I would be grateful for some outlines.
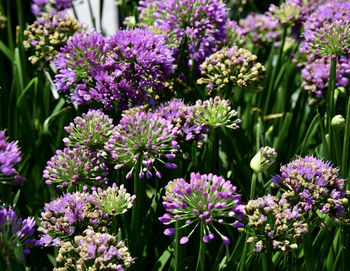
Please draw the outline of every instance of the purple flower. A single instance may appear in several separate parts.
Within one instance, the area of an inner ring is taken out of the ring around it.
[[[236,187],[232,185],[230,181],[226,181],[221,177],[212,174],[204,175],[197,173],[191,173],[189,183],[182,179],[176,179],[169,182],[165,188],[165,196],[163,196],[163,206],[167,212],[159,219],[165,226],[178,221],[185,221],[185,227],[192,226],[191,235],[200,222],[204,225],[204,236],[203,241],[206,242],[215,237],[211,230],[216,231],[223,240],[225,244],[229,244],[229,239],[220,233],[214,225],[214,223],[243,227],[243,224],[237,224],[239,219],[243,218],[243,213],[244,205],[242,205],[240,200],[241,196],[236,193]],[[184,236],[180,241],[181,244],[186,243],[190,236]],[[164,234],[168,233],[170,229],[172,233],[174,228],[170,228]]]
[[[239,47],[243,47],[243,46],[246,42],[246,38],[245,38],[248,33],[248,31],[240,26],[236,21],[232,20],[227,20],[226,27],[226,34],[227,36],[225,44],[230,47],[236,44]]]
[[[46,12],[53,9],[54,11],[52,12],[55,12],[70,8],[71,8],[74,0],[33,0],[32,9],[32,11],[35,16],[39,14],[40,11],[46,11]],[[33,11],[33,7],[34,5],[34,9]]]
[[[123,270],[129,268],[134,262],[123,240],[118,242],[116,237],[107,233],[102,233],[95,231],[92,227],[88,227],[82,234],[74,237],[74,241],[72,240],[63,243],[59,251],[57,258],[58,265],[66,266],[68,263],[73,262],[77,265],[85,267],[92,270],[106,269],[111,270]]]
[[[135,170],[140,173],[139,177],[143,177],[145,173],[147,178],[152,178],[151,171],[155,171],[158,178],[160,176],[156,167],[156,163],[159,162],[165,165],[167,160],[173,160],[175,154],[178,150],[178,145],[176,138],[179,129],[173,125],[170,120],[166,120],[155,113],[136,112],[135,115],[124,116],[120,121],[119,125],[115,127],[113,134],[105,146],[106,151],[110,152],[112,159],[116,165],[114,168],[118,169],[124,166],[131,168],[126,177],[131,177],[131,173]],[[166,164],[172,168],[176,167],[174,163]],[[135,169],[136,164],[139,168]]]
[[[281,166],[279,184],[276,183],[277,186],[282,186],[285,192],[284,197],[291,202],[296,202],[307,212],[314,213],[318,210],[323,213],[327,213],[330,217],[336,217],[339,213],[344,214],[344,207],[342,203],[346,196],[344,180],[338,177],[338,169],[330,166],[330,162],[325,162],[312,156],[307,156],[304,158],[299,157],[288,164]]]
[[[43,176],[46,180],[46,184],[57,183],[56,188],[62,188],[72,184],[75,185],[79,184],[98,185],[98,184],[105,185],[108,183],[108,167],[107,163],[103,157],[103,150],[94,151],[80,147],[71,149],[67,148],[63,150],[57,150],[55,155],[47,162],[47,167],[43,172]]]
[[[7,208],[4,206],[0,206],[0,255],[2,260],[5,260],[6,263],[9,263],[10,258],[15,256],[18,260],[24,257],[24,255],[30,253],[30,247],[38,243],[34,240],[30,240],[26,238],[33,235],[34,231],[35,221],[33,217],[29,217],[25,219],[19,218],[12,207]]]

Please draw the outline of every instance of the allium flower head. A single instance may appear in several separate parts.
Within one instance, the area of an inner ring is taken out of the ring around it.
[[[250,84],[255,83],[257,90],[261,90],[264,79],[265,69],[261,63],[254,61],[258,58],[248,50],[234,46],[231,48],[226,47],[208,57],[200,67],[202,76],[198,81],[199,84],[207,84],[209,91],[216,90],[219,92],[224,90],[226,87],[235,86],[239,88],[247,88]]]
[[[273,179],[277,186],[281,186],[285,192],[283,197],[285,197],[291,203],[300,205],[306,212],[315,212],[318,210],[322,213],[328,214],[332,217],[341,216],[345,214],[344,206],[342,202],[346,195],[345,190],[344,180],[338,177],[338,169],[330,167],[330,162],[325,162],[312,156],[307,156],[304,158],[298,157],[289,164],[281,166],[280,171],[280,175],[275,175]]]
[[[167,1],[155,1],[157,6],[156,11],[152,14],[156,19],[154,23],[159,29],[167,33],[168,42],[176,48],[174,54],[178,55],[182,42],[190,59],[199,64],[209,55],[216,50],[218,43],[225,38],[225,27],[227,12],[224,4],[218,0],[171,0]],[[141,20],[141,23],[152,23],[148,16],[146,17],[141,7],[141,18],[148,18],[145,22]],[[153,3],[147,4],[151,1],[145,1],[147,8]]]
[[[330,56],[322,56],[321,58],[315,59],[311,56],[308,61],[305,65],[301,72],[303,80],[302,86],[313,98],[318,99],[323,97],[328,88],[329,74],[330,74],[331,58]],[[349,56],[339,56],[337,60],[336,75],[335,87],[346,87],[349,82],[348,76],[350,75],[350,71]]]
[[[239,25],[247,32],[246,39],[252,42],[252,47],[264,48],[268,44],[270,44],[278,40],[278,38],[282,35],[282,31],[278,23],[278,21],[267,15],[261,14],[251,13],[244,19],[239,19]]]
[[[34,23],[28,26],[24,32],[25,39],[23,42],[24,48],[33,50],[34,54],[29,57],[29,61],[34,64],[41,60],[47,65],[51,61],[58,55],[60,48],[64,46],[74,33],[84,28],[80,25],[79,25],[77,20],[68,16],[67,14],[62,12],[56,15],[48,14],[44,14],[36,19]]]
[[[185,227],[189,226],[193,228],[190,235],[200,223],[204,224],[205,235],[202,241],[207,242],[214,237],[213,229],[223,239],[224,243],[229,244],[230,240],[225,236],[220,233],[215,224],[223,224],[232,226],[236,228],[242,228],[244,225],[239,220],[243,218],[243,211],[245,206],[241,204],[241,195],[236,193],[236,187],[232,185],[230,181],[222,179],[222,177],[211,174],[206,174],[202,175],[198,173],[190,173],[190,183],[181,178],[169,182],[165,188],[165,196],[163,196],[163,205],[167,212],[159,219],[164,225],[168,225],[177,221],[185,221]],[[177,230],[173,228],[169,228],[164,231],[164,235],[171,235]],[[186,236],[181,239],[180,243],[186,243],[189,237]]]
[[[274,5],[275,4],[271,4],[267,13],[267,15],[278,21],[280,23],[286,25],[293,25],[300,17],[300,10],[301,8],[297,0],[287,0],[286,2],[282,3],[279,7]]]
[[[185,138],[186,141],[196,139],[200,140],[204,139],[204,135],[208,132],[205,125],[206,124],[196,123],[194,119],[193,107],[185,104],[183,100],[177,99],[173,99],[168,102],[163,104],[162,104],[156,108],[155,113],[166,119],[171,121],[174,124],[180,127],[182,134]]]
[[[256,252],[263,252],[279,250],[285,252],[298,248],[298,244],[303,240],[303,236],[308,232],[308,225],[305,220],[301,207],[297,205],[295,206],[291,205],[286,199],[280,199],[269,194],[264,197],[254,200],[250,200],[245,207],[245,214],[247,218],[247,223],[246,227],[247,231],[250,236],[247,240],[248,243],[254,242],[254,248]]]
[[[226,27],[226,35],[227,33],[226,43],[228,46],[232,46],[236,44],[241,47],[246,43],[245,37],[248,33],[247,30],[243,29],[236,21],[232,20],[227,20]]]
[[[30,253],[29,247],[38,243],[34,240],[30,240],[26,238],[33,235],[34,231],[35,221],[33,217],[29,217],[25,219],[19,218],[12,207],[7,208],[4,206],[0,206],[0,264],[10,264],[10,258],[15,256],[19,260],[23,260],[23,256]]]
[[[107,174],[108,176],[108,165],[103,157],[104,153],[104,150],[94,151],[83,148],[72,148],[74,149],[64,148],[64,150],[57,150],[55,155],[47,162],[46,168],[43,172],[43,176],[46,180],[46,184],[55,183],[57,188],[62,188],[72,184],[75,185],[79,184],[96,185],[107,185],[108,181]]]
[[[218,96],[205,101],[197,100],[195,105],[193,107],[194,116],[193,117],[195,123],[202,124],[212,128],[216,128],[221,126],[233,129],[238,129],[241,122],[241,120],[237,118],[238,112],[234,110],[231,110],[230,101],[222,99]]]
[[[116,237],[107,233],[96,232],[93,228],[88,227],[82,234],[74,237],[74,241],[72,240],[63,243],[56,258],[57,264],[64,267],[62,268],[54,268],[53,271],[58,271],[67,270],[71,271],[76,270],[115,270],[120,271],[129,268],[134,263],[134,259],[131,256],[128,249],[125,245],[124,241],[120,241],[118,242]],[[70,264],[74,261],[74,265]]]
[[[251,159],[250,166],[256,173],[265,171],[266,170],[275,162],[277,155],[275,149],[268,146],[267,146],[260,148],[260,151]]]
[[[41,214],[41,224],[37,231],[42,233],[40,242],[44,246],[60,246],[66,240],[73,236],[79,235],[85,230],[88,224],[96,229],[104,229],[104,227],[109,225],[112,216],[121,214],[127,212],[128,209],[132,207],[135,197],[130,195],[123,186],[118,187],[114,184],[106,190],[98,189],[92,193],[82,192],[68,193],[50,202],[45,204],[44,210]]]
[[[1,130],[3,131],[0,131],[0,180],[3,179],[3,181],[10,178],[6,178],[11,176],[11,182],[14,181],[13,183],[19,183],[25,181],[25,179],[19,175],[16,169],[15,168],[16,164],[21,161],[22,158],[20,149],[19,149],[17,141],[13,142],[8,142],[8,140],[6,136],[5,135],[5,130]],[[14,177],[13,181],[12,177]]]
[[[307,52],[319,55],[342,55],[350,53],[350,3],[346,1],[329,1],[324,5],[320,6],[306,21],[304,24],[304,33],[305,41],[302,46]]]
[[[58,11],[64,10],[72,7],[73,1],[75,0],[32,0],[33,3],[31,7],[32,13],[36,16],[42,11],[46,11],[44,12],[51,11],[52,13],[56,13]]]
[[[70,123],[70,125],[64,128],[67,133],[69,133],[69,137],[62,139],[67,147],[85,147],[90,150],[99,150],[103,149],[104,145],[108,140],[114,129],[113,120],[106,115],[100,110],[96,110],[90,109],[87,113],[83,113],[81,117],[76,117],[73,123]]]
[[[135,168],[141,179],[145,174],[148,179],[152,177],[151,171],[155,170],[157,178],[161,178],[161,174],[156,168],[156,162],[164,163],[167,168],[177,168],[176,164],[165,161],[170,161],[175,158],[175,154],[178,150],[178,144],[176,140],[179,128],[173,125],[170,120],[166,120],[155,113],[136,112],[135,115],[126,116],[121,119],[119,125],[115,127],[115,130],[105,147],[106,150],[111,153],[111,157],[116,164],[115,169],[120,169],[123,165],[132,168],[126,176],[129,179],[136,165],[141,168]]]

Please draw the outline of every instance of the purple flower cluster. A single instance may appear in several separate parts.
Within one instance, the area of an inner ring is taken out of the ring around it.
[[[214,223],[228,225],[236,228],[240,228],[244,227],[243,223],[239,220],[243,218],[243,213],[245,206],[241,204],[241,195],[236,193],[236,187],[231,184],[231,182],[213,174],[206,174],[202,175],[198,173],[190,173],[190,183],[181,178],[169,182],[165,188],[165,196],[163,196],[163,205],[167,212],[159,219],[165,226],[178,221],[185,221],[184,227],[190,226],[193,228],[189,236],[185,236],[180,239],[181,244],[188,242],[190,236],[198,225],[202,223],[205,234],[202,241],[207,242],[215,237],[212,229],[220,236],[225,244],[230,244],[229,238],[220,233]],[[164,232],[165,235],[172,235],[178,229],[168,228]]]
[[[286,199],[282,198],[274,197],[269,194],[264,197],[254,200],[250,200],[245,207],[245,214],[247,218],[247,223],[246,227],[249,238],[247,239],[247,243],[254,243],[254,248],[256,252],[264,252],[270,250],[279,250],[285,252],[289,250],[294,250],[298,248],[298,243],[303,240],[303,236],[308,230],[308,225],[305,221],[305,218],[301,206],[297,205],[293,206]]]
[[[233,129],[238,129],[242,119],[237,118],[238,112],[235,110],[231,110],[230,101],[228,100],[222,99],[216,95],[215,99],[211,98],[205,101],[197,100],[195,105],[193,106],[194,120],[195,123],[207,126],[210,128],[225,127]]]
[[[245,37],[248,33],[248,31],[240,26],[236,21],[228,19],[226,25],[226,33],[227,37],[225,41],[225,44],[230,47],[236,44],[240,47],[242,47],[246,42],[246,37]]]
[[[28,26],[24,32],[25,38],[23,44],[26,49],[30,49],[35,52],[29,57],[29,61],[34,64],[43,59],[46,65],[56,57],[60,48],[64,46],[74,33],[83,29],[82,25],[78,24],[78,21],[74,18],[69,17],[66,13],[62,12],[56,15],[48,14],[44,14],[38,18],[34,23]]]
[[[13,142],[8,142],[8,140],[6,136],[5,135],[5,130],[1,130],[3,131],[0,131],[0,180],[4,181],[8,179],[15,181],[12,183],[17,184],[22,182],[26,180],[25,179],[19,175],[16,169],[15,168],[16,164],[21,161],[21,152],[18,146],[18,145],[17,141]]]
[[[32,12],[36,17],[42,11],[48,11],[53,9],[52,13],[66,9],[71,8],[74,0],[33,0],[32,3],[33,1],[31,8]]]
[[[112,133],[114,129],[113,120],[105,114],[100,110],[90,109],[87,113],[83,113],[81,117],[76,117],[73,123],[69,123],[71,124],[63,129],[70,135],[63,139],[66,147],[81,148],[87,148],[91,150],[102,150],[105,144]]]
[[[194,62],[198,65],[208,56],[215,51],[218,45],[225,37],[225,26],[227,18],[227,11],[225,6],[220,0],[169,0],[169,1],[142,1],[141,14],[143,9],[151,6],[155,10],[154,2],[156,5],[156,11],[152,15],[157,19],[153,22],[159,29],[167,34],[168,42],[175,48],[174,52],[177,56],[182,45],[189,56],[190,63],[184,63],[190,65]],[[141,23],[153,23],[149,19],[144,22],[142,20]],[[145,16],[140,17],[144,18]]]
[[[65,148],[62,150],[57,150],[55,155],[47,162],[47,166],[43,172],[43,176],[46,180],[46,184],[52,184],[57,183],[56,187],[59,188],[67,187],[69,185],[85,184],[88,185],[108,185],[108,165],[104,157],[104,151],[102,150],[95,151],[83,148]]]
[[[309,17],[304,24],[304,33],[305,41],[302,45],[302,48],[308,53],[312,53],[318,55],[335,55],[350,54],[350,45],[349,47],[350,39],[350,3],[346,1],[328,1],[327,3],[321,6],[313,13]]]
[[[31,253],[30,252],[30,246],[37,245],[37,241],[27,239],[28,237],[33,235],[34,231],[35,221],[33,217],[29,217],[25,219],[19,218],[15,212],[12,207],[6,208],[5,206],[1,206],[0,209],[0,263],[10,264],[10,259],[15,256],[20,258],[18,260],[24,261],[24,255]]]
[[[162,90],[165,81],[175,68],[173,64],[174,59],[171,55],[171,51],[165,46],[165,40],[163,36],[152,34],[149,30],[143,29],[136,29],[132,30],[120,30],[113,36],[105,38],[100,34],[96,32],[90,33],[76,33],[66,46],[61,48],[61,52],[57,59],[56,64],[58,68],[58,73],[56,76],[56,86],[58,90],[64,92],[69,90],[71,101],[80,104],[87,104],[91,102],[101,103],[106,108],[110,110],[113,108],[113,103],[116,103],[119,109],[124,109],[132,105],[139,105],[146,101],[151,102],[150,92]]]
[[[115,164],[115,170],[125,166],[131,168],[126,177],[127,179],[131,178],[134,169],[142,180],[145,175],[148,179],[152,178],[152,171],[155,170],[157,178],[161,178],[161,173],[157,170],[155,162],[159,162],[163,164],[168,168],[177,168],[177,165],[169,161],[174,159],[178,150],[178,142],[175,140],[179,132],[179,128],[173,125],[170,120],[166,120],[155,113],[136,112],[135,115],[128,115],[123,117],[115,128],[113,133],[105,147],[106,150],[111,153],[111,157]]]
[[[269,10],[266,14],[275,20],[277,20],[280,24],[287,25],[293,25],[300,17],[300,12],[301,6],[300,8],[299,0],[287,0],[279,6],[278,7],[273,4],[270,5]]]
[[[122,271],[131,266],[134,262],[134,260],[131,256],[128,249],[125,245],[124,241],[120,241],[118,242],[116,237],[107,233],[95,232],[92,227],[88,227],[82,234],[74,237],[74,241],[72,240],[63,243],[56,258],[58,265],[64,266],[60,268],[54,268],[53,271],[72,270],[76,270],[71,267],[74,262],[74,267],[84,266],[85,267],[77,270],[113,270]]]
[[[281,166],[280,171],[280,175],[275,175],[273,181],[277,187],[280,186],[284,190],[283,197],[293,204],[295,204],[303,208],[304,212],[313,213],[319,211],[332,217],[344,216],[345,212],[343,202],[346,196],[344,181],[345,180],[338,177],[338,169],[330,167],[330,162],[325,162],[312,156],[307,156],[304,158],[298,157],[289,164]]]
[[[257,90],[262,90],[262,86],[264,81],[265,69],[261,63],[254,61],[258,58],[246,49],[240,48],[234,45],[232,48],[225,47],[217,52],[211,55],[204,61],[200,67],[202,77],[196,83],[203,84],[207,84],[207,88],[210,90],[209,94],[215,89],[218,93],[223,92],[228,89],[230,90],[235,86],[239,88],[246,88],[252,84],[256,85]]]
[[[318,99],[324,96],[325,91],[327,91],[330,71],[331,61],[331,57],[327,56],[322,57],[317,59],[310,58],[301,72],[303,80],[302,86],[314,98]],[[349,58],[348,56],[339,56],[337,60],[336,77],[336,87],[346,87],[349,82],[348,76],[350,75],[350,69]]]
[[[124,213],[132,207],[135,197],[130,195],[123,186],[118,187],[114,184],[106,190],[98,189],[92,193],[82,192],[68,193],[50,202],[45,204],[44,210],[41,214],[41,224],[37,231],[42,232],[40,243],[44,246],[60,246],[70,237],[78,235],[84,231],[88,225],[98,230],[106,230],[105,226],[108,226],[112,216]]]

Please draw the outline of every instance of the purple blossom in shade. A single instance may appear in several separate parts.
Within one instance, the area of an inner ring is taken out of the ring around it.
[[[57,150],[55,155],[47,162],[47,166],[43,172],[43,176],[46,180],[46,184],[56,184],[56,188],[62,188],[71,185],[83,184],[92,185],[102,185],[104,186],[108,184],[108,166],[107,162],[104,158],[104,150],[93,151],[82,147],[73,149],[65,148],[63,150]]]
[[[302,87],[314,98],[318,100],[323,97],[328,88],[328,83],[330,71],[331,61],[331,57],[327,56],[323,56],[323,57],[315,59],[314,57],[309,57],[304,67],[301,72],[303,80]],[[350,58],[350,53],[349,55],[339,56],[337,60],[336,77],[336,87],[345,87],[349,84],[350,66],[349,62]]]
[[[173,72],[175,68],[174,61],[170,49],[166,47],[165,43],[166,39],[163,35],[156,35],[146,29],[135,29],[131,30],[120,30],[114,35],[108,38],[106,42],[107,52],[106,62],[111,65],[111,69],[121,74],[120,79],[124,80],[130,90],[125,89],[126,96],[137,106],[143,103],[145,99],[149,99],[149,91],[161,91],[164,87],[164,83]]]
[[[266,45],[271,44],[279,40],[282,34],[282,30],[278,23],[278,21],[267,15],[261,14],[251,13],[244,19],[239,19],[239,25],[247,32],[246,39],[248,44],[246,48],[253,49],[253,47],[257,47],[262,50]]]
[[[244,44],[245,46],[246,40],[245,36],[248,34],[247,30],[246,30],[239,25],[236,21],[228,19],[226,25],[226,33],[227,37],[225,42],[226,46],[228,46],[230,47],[236,44],[237,45],[242,48]]]
[[[286,199],[272,196],[269,194],[261,198],[254,200],[250,200],[245,207],[244,211],[247,219],[246,230],[249,237],[246,243],[254,243],[254,248],[256,252],[264,252],[278,250],[285,252],[297,249],[298,247],[298,243],[302,242],[304,236],[308,230],[308,225],[305,221],[305,215],[300,205],[291,205]]]
[[[222,99],[218,96],[205,101],[197,100],[195,104],[192,109],[194,114],[193,118],[195,123],[205,125],[211,128],[224,127],[234,129],[238,129],[241,122],[241,120],[237,118],[238,112],[234,110],[231,110],[230,101]]]
[[[88,270],[115,270],[120,271],[129,268],[134,263],[134,259],[131,256],[128,249],[125,245],[124,241],[120,241],[118,242],[116,237],[107,233],[101,233],[89,226],[82,234],[74,237],[74,240],[70,240],[63,243],[56,258],[58,265],[66,267],[73,262],[75,266],[83,266]],[[54,268],[57,271],[62,269],[60,268]]]
[[[244,206],[241,202],[241,195],[236,193],[236,187],[231,184],[231,182],[213,174],[206,174],[202,175],[198,173],[190,173],[190,183],[181,178],[169,182],[165,188],[165,196],[163,196],[163,206],[167,212],[161,217],[159,217],[159,221],[165,225],[169,225],[178,221],[185,221],[185,227],[192,227],[191,235],[199,223],[203,223],[204,233],[203,241],[206,242],[214,238],[214,230],[222,239],[225,244],[229,244],[230,240],[226,236],[222,235],[218,229],[214,224],[223,224],[232,226],[236,228],[244,228],[243,224],[238,221],[244,217]],[[181,237],[180,243],[183,244],[187,242],[190,236]],[[168,228],[163,234],[171,235],[167,233],[174,233],[174,228]]]
[[[152,172],[155,171],[157,177],[161,176],[156,166],[156,161],[164,164],[168,161],[173,160],[178,149],[178,142],[175,140],[179,132],[179,128],[173,125],[170,120],[167,120],[155,113],[136,112],[135,115],[124,116],[116,127],[112,135],[105,146],[106,151],[110,153],[116,169],[126,166],[131,169],[125,177],[130,178],[134,170],[135,170],[141,179],[145,176],[148,178],[152,178]],[[173,165],[171,168],[175,168]]]
[[[224,4],[218,0],[170,0],[168,1],[155,1],[157,7],[155,8],[153,3],[151,7],[157,11],[152,14],[157,19],[153,22],[160,30],[165,32],[168,38],[168,42],[174,49],[174,55],[177,57],[183,45],[187,54],[185,57],[186,61],[185,65],[191,66],[193,62],[197,65],[201,63],[207,56],[216,51],[216,48],[225,37],[225,26],[227,18],[227,10]],[[148,15],[146,20],[140,22],[146,24],[153,24]],[[140,9],[143,15],[142,9],[150,6],[148,0]],[[145,16],[140,17],[144,18]]]
[[[98,230],[109,225],[111,221],[111,216],[122,214],[132,207],[135,197],[127,192],[123,185],[119,187],[115,184],[106,190],[98,189],[91,193],[83,192],[68,193],[50,202],[45,204],[44,210],[41,214],[41,222],[38,231],[42,233],[40,241],[42,246],[61,246],[66,239],[79,234],[85,230],[88,224]]]
[[[48,65],[52,61],[53,61],[58,54],[60,48],[64,46],[74,33],[83,30],[84,28],[76,19],[68,16],[64,11],[55,15],[46,13],[37,18],[32,25],[28,25],[24,33],[25,38],[23,42],[24,47],[32,52],[31,56],[28,58],[33,65],[39,61],[43,61],[44,65]]]
[[[177,99],[173,99],[168,102],[163,104],[162,104],[156,108],[154,112],[160,116],[166,119],[171,121],[176,126],[180,127],[182,134],[186,141],[195,140],[195,139],[199,140],[203,140],[205,135],[209,131],[204,124],[195,123],[193,118],[194,114],[192,110],[192,106],[186,105],[183,100]]]
[[[307,19],[304,24],[304,35],[305,41],[302,45],[301,50],[305,50],[307,53],[311,53],[317,55],[339,55],[350,54],[350,3],[346,1],[328,1],[327,3],[321,6],[313,13]]]
[[[261,63],[254,61],[258,58],[246,49],[238,48],[235,44],[232,48],[225,47],[211,55],[204,61],[200,67],[202,77],[196,81],[199,84],[205,84],[209,90],[209,96],[214,89],[216,94],[227,95],[228,90],[231,96],[233,93],[231,89],[234,87],[245,89],[251,87],[259,91],[262,90],[265,74],[265,68]]]
[[[30,249],[33,245],[37,245],[37,241],[28,239],[28,237],[32,236],[34,232],[35,221],[33,217],[29,217],[25,219],[19,218],[12,207],[0,206],[0,264],[10,264],[10,258],[15,257],[19,260],[21,259],[26,255],[30,253]]]
[[[304,158],[299,157],[286,165],[281,166],[280,171],[280,178],[274,178],[276,186],[282,188],[285,192],[283,195],[289,202],[296,203],[306,211],[304,212],[315,213],[318,209],[321,213],[325,213],[332,217],[336,217],[343,216],[345,213],[343,201],[346,200],[345,183],[344,179],[340,179],[338,176],[338,169],[331,167],[330,162],[325,162],[312,156],[307,156]]]
[[[63,129],[70,135],[63,139],[66,147],[85,147],[90,150],[99,150],[103,149],[104,145],[108,140],[114,129],[113,120],[105,114],[100,110],[90,109],[87,113],[83,113],[81,117],[76,117],[73,123],[69,123],[71,124]]]
[[[15,168],[16,164],[20,162],[22,158],[21,156],[21,152],[18,146],[18,142],[16,141],[9,142],[7,137],[5,135],[5,129],[0,132],[0,179],[5,182],[5,181],[9,181],[13,184],[18,184],[26,180],[20,176]]]

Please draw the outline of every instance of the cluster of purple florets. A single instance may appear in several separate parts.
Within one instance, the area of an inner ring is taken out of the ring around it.
[[[72,7],[73,3],[74,0],[32,0],[32,4],[31,8],[32,12],[35,16],[39,14],[42,11],[50,11],[54,13],[58,12],[56,11],[61,11]]]
[[[63,47],[55,63],[58,69],[55,82],[57,89],[62,92],[67,93],[71,101],[79,105],[86,104],[93,102],[102,104],[106,108],[110,110],[115,106],[120,109],[124,109],[136,105],[142,105],[145,101],[152,104],[152,98],[150,93],[159,91],[163,89],[164,83],[174,70],[174,60],[169,49],[165,45],[165,38],[161,35],[156,35],[145,29],[135,29],[133,30],[119,30],[115,35],[105,38],[98,32],[87,33],[89,32],[76,33],[70,41]]]

